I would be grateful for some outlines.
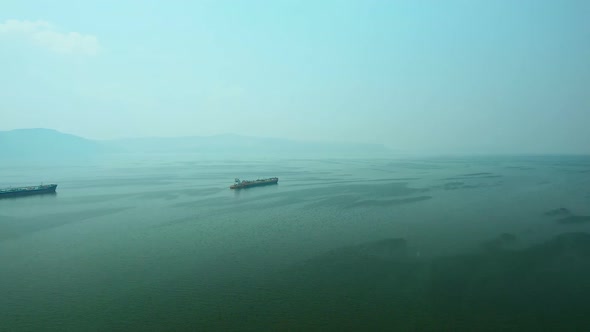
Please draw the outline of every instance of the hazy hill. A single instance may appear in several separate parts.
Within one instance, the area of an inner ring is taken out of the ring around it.
[[[219,154],[253,154],[262,155],[267,154],[286,155],[293,154],[302,155],[335,154],[345,155],[350,154],[382,153],[388,151],[381,145],[361,144],[327,143],[294,141],[285,139],[256,137],[233,135],[217,135],[202,137],[154,138],[143,138],[108,141],[104,142],[110,147],[120,151],[140,153],[196,153]]]
[[[73,159],[86,158],[97,154],[103,151],[102,145],[94,141],[48,129],[19,129],[8,131],[0,131],[0,160],[28,159],[41,160]]]
[[[19,129],[10,131],[0,131],[0,160],[65,160],[91,158],[97,156],[129,154],[194,154],[246,156],[290,156],[294,155],[305,156],[356,156],[382,154],[389,151],[380,145],[360,144],[328,143],[305,142],[282,139],[253,137],[234,135],[222,135],[202,137],[154,138],[143,138],[97,141],[83,138],[49,129]]]

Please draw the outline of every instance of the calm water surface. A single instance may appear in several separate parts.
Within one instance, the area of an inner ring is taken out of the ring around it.
[[[538,157],[458,158],[388,159],[255,160],[131,159],[73,166],[0,167],[1,186],[35,184],[42,181],[59,183],[58,194],[0,200],[0,331],[205,330],[402,330],[447,331],[460,330],[533,330],[550,327],[575,330],[590,323],[584,302],[589,295],[590,240],[584,236],[590,229],[590,157]],[[227,189],[235,177],[250,179],[279,176],[279,185],[235,191]]]

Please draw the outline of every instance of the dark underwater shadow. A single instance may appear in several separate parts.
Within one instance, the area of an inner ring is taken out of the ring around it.
[[[130,322],[136,330],[194,330],[197,325],[199,330],[262,331],[545,331],[586,331],[589,325],[588,304],[590,297],[590,233],[570,233],[556,236],[546,242],[523,249],[511,249],[521,240],[506,232],[483,243],[481,249],[469,254],[427,258],[418,256],[406,239],[390,238],[332,250],[278,272],[267,272],[262,265],[258,275],[241,275],[226,282],[218,283],[196,277],[190,287],[179,280],[177,288],[166,283],[164,295],[154,286],[139,289],[136,295],[149,301],[157,296],[158,300],[140,311],[130,312],[124,309],[138,300],[121,299],[107,308],[118,316],[103,324],[103,330],[115,330],[120,321]],[[202,284],[208,287],[195,287]]]
[[[590,294],[590,235],[586,233],[570,233],[557,236],[544,243],[520,250],[507,249],[519,239],[506,233],[484,244],[478,253],[425,259],[418,257],[408,249],[408,243],[403,239],[390,239],[337,249],[311,259],[268,279],[255,287],[256,291],[241,294],[241,300],[251,305],[246,308],[239,305],[240,317],[250,317],[242,323],[255,329],[327,330],[464,331],[539,331],[543,330],[568,331],[585,330],[590,321],[587,311]]]

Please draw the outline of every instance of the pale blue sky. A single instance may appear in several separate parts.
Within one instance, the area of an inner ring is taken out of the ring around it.
[[[85,137],[103,139],[123,137],[209,135],[227,133],[312,140],[369,142],[411,151],[511,153],[515,152],[590,153],[590,1],[543,1],[539,0],[501,1],[270,1],[53,1],[3,0],[0,4],[0,130],[35,127],[51,128]]]

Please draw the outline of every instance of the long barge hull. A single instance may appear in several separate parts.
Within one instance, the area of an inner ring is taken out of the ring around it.
[[[56,192],[57,185],[43,185],[44,186],[14,188],[0,190],[0,199],[5,198],[36,195],[48,194],[52,194]]]
[[[272,178],[270,179],[261,180],[253,181],[242,181],[231,186],[230,185],[230,189],[243,189],[253,187],[269,185],[277,184],[278,182],[278,178]]]

